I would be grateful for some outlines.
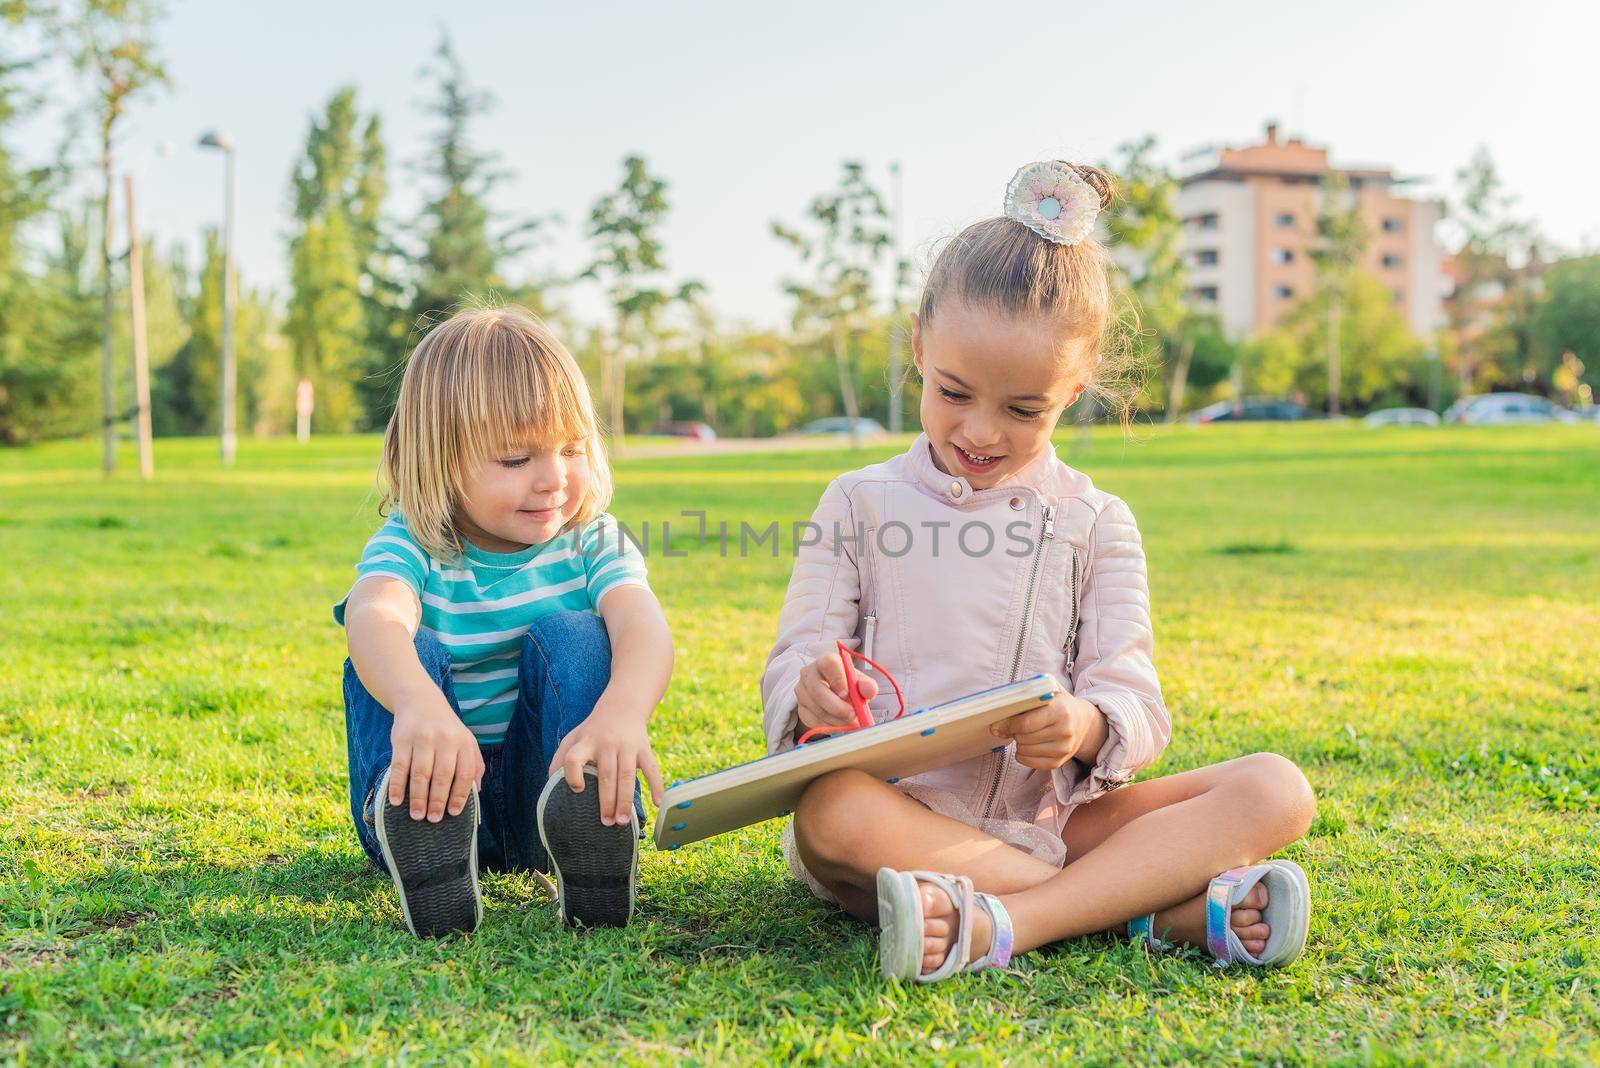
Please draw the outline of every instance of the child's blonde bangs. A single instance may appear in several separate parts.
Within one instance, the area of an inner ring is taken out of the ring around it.
[[[444,560],[460,556],[462,546],[453,526],[468,469],[484,462],[518,453],[531,445],[550,446],[582,441],[588,457],[590,488],[569,526],[584,525],[609,506],[612,490],[611,477],[589,391],[575,360],[544,324],[522,309],[494,308],[459,313],[432,330],[416,348],[407,367],[386,436],[383,469],[386,503],[398,507],[416,541]]]

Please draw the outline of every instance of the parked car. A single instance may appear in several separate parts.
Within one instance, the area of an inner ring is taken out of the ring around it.
[[[812,421],[802,426],[799,430],[800,434],[816,435],[849,434],[851,429],[851,420],[847,417],[829,417]],[[856,432],[858,436],[865,438],[881,436],[886,433],[885,428],[876,419],[862,417],[855,420]]]
[[[1282,398],[1246,398],[1241,405],[1230,401],[1220,402],[1198,410],[1190,415],[1189,422],[1197,424],[1240,421],[1298,421],[1311,417],[1310,411],[1303,405],[1291,400]]]
[[[714,441],[717,437],[715,430],[707,424],[702,422],[671,422],[658,425],[651,433],[659,435],[684,438],[696,441]]]
[[[1578,421],[1576,415],[1545,398],[1524,393],[1508,392],[1474,396],[1460,399],[1447,410],[1446,421],[1470,425],[1507,425]]]
[[[1397,426],[1405,427],[1426,426],[1439,426],[1441,421],[1438,414],[1428,409],[1409,407],[1399,407],[1372,411],[1363,420],[1364,425],[1370,427]]]

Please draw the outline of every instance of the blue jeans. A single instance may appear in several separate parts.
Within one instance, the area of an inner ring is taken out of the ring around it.
[[[547,768],[562,739],[589,716],[611,677],[611,649],[603,621],[591,612],[559,611],[537,618],[524,638],[519,666],[517,701],[503,742],[481,746],[485,767],[480,792],[482,821],[478,833],[480,868],[490,871],[548,871],[550,866],[537,829],[537,801],[547,781]],[[391,761],[392,714],[369,693],[347,659],[344,670],[350,810],[361,845],[376,866],[386,869],[368,811],[369,798]],[[433,635],[420,629],[413,641],[421,664],[459,717],[447,651]],[[643,827],[642,799],[635,782],[635,808]]]

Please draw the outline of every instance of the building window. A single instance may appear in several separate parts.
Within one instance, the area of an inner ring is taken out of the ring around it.
[[[1195,266],[1214,266],[1218,264],[1219,260],[1218,251],[1215,249],[1200,249],[1195,251]]]
[[[1382,255],[1381,261],[1384,268],[1400,268],[1403,262],[1401,255],[1397,253],[1389,252]]]
[[[1217,213],[1213,212],[1208,212],[1194,217],[1193,222],[1196,227],[1203,230],[1216,230],[1219,225],[1219,217]]]
[[[1191,289],[1191,297],[1196,301],[1204,303],[1215,303],[1218,299],[1218,287],[1214,286],[1201,286]]]
[[[1393,233],[1398,233],[1403,231],[1403,223],[1401,219],[1397,217],[1390,216],[1384,218],[1382,224],[1382,228],[1384,232]]]
[[[1293,250],[1282,247],[1274,247],[1269,254],[1270,261],[1275,264],[1288,264],[1294,261],[1295,257]]]
[[[1276,299],[1283,300],[1288,300],[1294,298],[1294,291],[1292,287],[1287,285],[1276,285],[1273,289],[1273,294]]]
[[[1284,229],[1292,229],[1295,225],[1295,217],[1292,213],[1286,212],[1279,212],[1274,217],[1274,225],[1279,228]]]

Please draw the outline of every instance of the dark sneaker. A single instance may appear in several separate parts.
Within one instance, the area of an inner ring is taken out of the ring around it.
[[[390,805],[388,799],[390,770],[386,770],[376,789],[373,802],[375,833],[400,898],[400,903],[408,928],[418,937],[436,937],[455,932],[472,932],[481,920],[482,908],[477,876],[477,829],[479,822],[479,797],[475,786],[459,816],[446,813],[440,822],[411,819],[408,804]]]
[[[575,793],[560,773],[552,776],[541,793],[537,808],[538,827],[554,871],[561,922],[591,927],[627,925],[633,911],[638,864],[638,821],[631,805],[627,824],[604,826],[600,819],[598,774],[593,767],[585,767],[585,790]]]

